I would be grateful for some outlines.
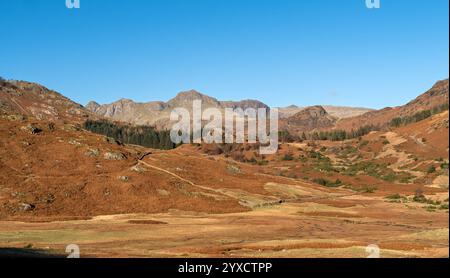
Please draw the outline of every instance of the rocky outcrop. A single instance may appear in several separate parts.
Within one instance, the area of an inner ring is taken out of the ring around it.
[[[337,119],[329,115],[325,109],[321,106],[313,106],[305,109],[288,118],[281,121],[281,125],[282,129],[286,130],[293,134],[296,134],[300,132],[309,132],[317,130],[329,129],[333,127]]]

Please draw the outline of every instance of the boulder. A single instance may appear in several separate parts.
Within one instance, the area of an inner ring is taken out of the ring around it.
[[[42,130],[37,127],[36,126],[32,124],[29,124],[26,126],[21,127],[21,131],[22,130],[29,133],[30,134],[34,135],[40,133]]]
[[[35,205],[33,204],[26,203],[22,203],[20,204],[19,205],[19,210],[22,211],[26,212],[27,211],[33,211],[35,209]]]
[[[126,176],[119,176],[119,180],[120,180],[124,182],[126,182],[130,180],[130,177]]]
[[[127,157],[123,154],[119,152],[107,152],[105,153],[104,154],[104,159],[109,160],[125,160],[126,158]]]
[[[138,164],[134,166],[129,169],[131,170],[138,173],[142,173],[147,171],[147,169],[143,166],[139,164]]]
[[[99,149],[93,148],[89,148],[91,149],[88,149],[85,153],[86,156],[91,157],[98,157],[100,153]]]

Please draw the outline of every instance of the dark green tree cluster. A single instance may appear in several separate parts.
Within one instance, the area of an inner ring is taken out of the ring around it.
[[[176,147],[170,138],[170,131],[162,130],[164,131],[157,131],[154,127],[148,126],[142,126],[120,125],[104,120],[99,121],[87,120],[84,124],[84,128],[89,131],[107,136],[115,139],[123,143],[130,144],[139,145],[151,148],[160,149],[172,149]]]
[[[449,105],[450,104],[446,103],[428,110],[425,110],[418,112],[411,116],[399,117],[395,118],[391,120],[390,125],[392,127],[398,127],[406,125],[424,120],[436,114],[438,114],[449,109]]]
[[[374,125],[367,125],[361,127],[356,130],[347,131],[343,130],[336,130],[328,131],[314,132],[308,135],[304,134],[302,134],[302,138],[307,138],[313,140],[323,140],[338,141],[342,141],[357,138],[366,135],[371,132],[379,130],[379,127],[378,127]]]
[[[288,131],[284,130],[283,131],[279,131],[279,141],[283,143],[290,143],[294,142],[298,140],[299,139],[289,133]]]

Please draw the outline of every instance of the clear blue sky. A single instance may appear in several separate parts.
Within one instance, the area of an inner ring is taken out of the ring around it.
[[[429,88],[439,79],[447,78],[449,74],[449,0],[381,0],[382,7],[378,10],[367,10],[364,0],[81,0],[81,10],[66,10],[65,0],[0,0],[0,77],[38,82],[65,95],[82,104],[94,99],[100,103],[108,103],[121,98],[130,98],[137,101],[168,100],[183,90],[194,89],[222,100],[255,98],[273,106],[327,104],[359,106],[378,108],[403,104]]]

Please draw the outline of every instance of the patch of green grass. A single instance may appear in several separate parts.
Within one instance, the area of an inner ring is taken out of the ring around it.
[[[256,163],[260,166],[263,166],[268,164],[270,162],[266,160],[260,160]]]
[[[345,188],[352,190],[356,192],[365,193],[370,193],[368,194],[375,193],[376,190],[378,190],[378,187],[374,186],[366,186],[368,185],[360,187],[349,186],[345,186]]]
[[[379,189],[375,186],[365,186],[361,188],[360,192],[365,193],[373,193],[377,190]]]
[[[397,193],[395,194],[393,194],[385,197],[389,202],[398,203],[406,202],[407,201],[407,197],[401,195]]]
[[[429,205],[431,206],[426,206],[425,209],[429,212],[435,212],[437,208],[435,206]]]
[[[403,199],[404,197],[397,193],[396,194],[390,195],[385,197],[386,199],[395,200]]]
[[[379,164],[372,161],[364,161],[362,162],[356,163],[349,166],[343,173],[344,174],[350,176],[354,176],[361,172],[365,174],[385,181],[392,182],[399,181],[403,183],[409,183],[414,176],[407,172],[396,172],[388,167],[388,165],[384,163],[383,164]]]
[[[326,159],[322,159],[316,163],[314,167],[315,169],[320,171],[331,172],[336,171],[333,166],[330,159],[328,158]]]
[[[422,195],[423,196],[414,196],[413,199],[414,202],[426,204],[436,206],[441,205],[441,201],[436,201],[429,199]]]
[[[441,210],[449,210],[449,204],[443,204],[438,208]]]

